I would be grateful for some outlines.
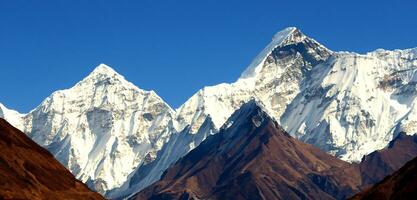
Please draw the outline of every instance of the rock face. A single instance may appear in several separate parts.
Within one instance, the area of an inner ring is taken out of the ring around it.
[[[400,133],[385,149],[374,152],[364,158],[361,163],[348,163],[328,154],[313,146],[302,142],[292,137],[287,133],[265,112],[266,108],[255,101],[251,100],[234,113],[217,134],[210,136],[197,147],[166,170],[159,181],[144,189],[133,197],[137,199],[345,199],[379,181],[397,169],[417,155],[417,136],[410,136]]]
[[[351,198],[353,200],[414,200],[417,196],[417,158],[415,158],[411,161],[410,161],[404,166],[393,174],[387,177],[382,181],[371,188],[363,192],[358,194]]]
[[[104,199],[98,194],[89,190],[86,185],[79,181],[63,166],[47,151],[34,142],[23,133],[9,124],[6,120],[0,118],[0,199]]]

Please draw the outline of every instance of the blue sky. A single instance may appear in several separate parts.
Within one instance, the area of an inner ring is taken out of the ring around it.
[[[57,0],[45,1],[0,0],[0,102],[23,113],[31,110],[55,90],[69,88],[87,75],[100,63],[108,64],[140,88],[154,90],[174,108],[180,105],[199,89],[207,85],[234,81],[252,60],[265,46],[276,32],[288,26],[296,26],[306,34],[314,38],[332,50],[341,50],[365,52],[379,48],[392,49],[417,47],[417,1],[384,1],[320,1],[233,1],[217,0],[185,1],[155,0],[129,1]]]

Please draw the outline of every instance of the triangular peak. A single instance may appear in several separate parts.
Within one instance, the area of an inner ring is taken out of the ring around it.
[[[122,96],[125,95],[122,91],[124,91],[130,94],[136,94],[143,95],[157,99],[158,102],[162,102],[168,107],[171,113],[172,108],[158,95],[152,90],[149,91],[142,89],[125,79],[125,77],[117,72],[112,68],[105,64],[100,64],[95,67],[93,71],[73,86],[67,89],[61,90],[56,91],[43,101],[35,110],[50,103],[55,98],[61,99],[63,97],[68,100],[68,99],[78,97],[80,93],[92,97],[97,97],[99,100],[101,97],[96,96],[97,88],[101,88],[100,91],[102,91],[99,95],[106,96],[105,100],[109,100],[114,103],[113,101],[119,101]],[[93,101],[100,105],[101,100]],[[109,93],[104,91],[118,91]],[[115,105],[108,105],[111,106],[117,106]]]
[[[246,123],[244,122],[251,119],[255,116],[258,116],[262,118],[262,120],[264,119],[268,119],[273,120],[273,118],[269,116],[264,105],[259,101],[258,101],[254,98],[253,98],[241,105],[241,107],[235,111],[221,128],[222,129],[226,129],[232,126],[232,125],[235,126],[241,123]],[[253,121],[253,123],[258,123],[254,121]]]
[[[101,83],[105,84],[110,83],[116,83],[124,85],[128,87],[134,88],[135,90],[139,90],[145,92],[147,92],[134,85],[134,84],[126,80],[124,76],[115,71],[114,69],[107,65],[102,63],[95,67],[93,71],[74,86],[87,85],[92,85],[90,84],[96,85],[97,83]]]
[[[298,28],[294,27],[288,27],[278,32],[273,36],[272,41],[275,41],[277,45],[278,45],[284,41],[289,38],[296,33],[301,33]]]
[[[105,64],[102,63],[98,65],[92,72],[93,75],[93,73],[98,74],[119,74],[116,71],[109,66]]]
[[[94,68],[94,70],[85,78],[92,77],[114,77],[116,76],[124,79],[124,77],[118,73],[112,68],[109,66],[105,64],[102,63],[100,64]]]
[[[246,79],[256,77],[256,76],[262,68],[263,64],[268,56],[277,48],[289,45],[303,42],[307,40],[310,42],[316,43],[320,48],[331,53],[331,51],[313,39],[310,38],[301,32],[298,28],[294,27],[289,27],[280,31],[273,36],[272,40],[255,58],[252,62],[241,75],[240,79]]]

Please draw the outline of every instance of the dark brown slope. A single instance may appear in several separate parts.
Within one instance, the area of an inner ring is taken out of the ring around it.
[[[417,199],[417,158],[412,159],[414,160],[408,162],[405,166],[402,167],[396,172],[390,176],[386,177],[383,181],[377,184],[372,188],[353,197],[352,200],[412,200]]]
[[[381,150],[376,151],[366,156],[362,159],[361,163],[355,163],[344,169],[346,171],[350,174],[359,174],[359,180],[354,181],[360,185],[355,186],[355,188],[360,188],[361,190],[365,190],[375,184],[382,180],[387,176],[391,174],[397,170],[405,164],[412,159],[417,156],[417,135],[410,136],[403,133],[401,133],[391,141],[387,147]],[[326,181],[328,181],[326,177],[330,174],[337,176],[338,173],[340,173],[340,169],[334,168],[325,172],[326,176],[319,174],[315,175],[317,180],[321,181],[322,185],[327,185]],[[352,196],[354,193],[349,194],[344,195],[346,196]]]
[[[382,150],[376,151],[364,157],[359,165],[361,175],[362,187],[366,187],[377,183],[387,176],[393,173],[412,159],[417,156],[417,135],[410,136],[403,133],[401,133],[389,143],[388,147]]]
[[[317,148],[299,141],[291,137],[270,118],[255,102],[251,101],[235,112],[229,121],[234,123],[229,127],[222,129],[219,133],[209,138],[167,170],[160,180],[136,195],[136,199],[324,199],[345,198],[354,192],[358,191],[357,185],[360,185],[360,174],[351,165],[321,151]]]
[[[89,190],[84,184],[79,181],[47,151],[28,138],[24,133],[13,127],[3,119],[0,118],[0,199],[103,199],[100,195]]]

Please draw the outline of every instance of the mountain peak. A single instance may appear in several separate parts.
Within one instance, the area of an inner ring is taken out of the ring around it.
[[[280,43],[279,46],[287,45],[292,44],[298,43],[303,41],[308,37],[300,31],[301,30],[295,27],[288,27],[274,35],[273,40],[275,40],[280,39]]]
[[[260,69],[260,67],[268,55],[276,48],[280,46],[297,43],[302,41],[307,37],[303,34],[301,32],[298,28],[294,27],[288,27],[278,32],[273,36],[272,40],[255,58],[252,62],[242,74],[240,78],[244,78],[243,79],[255,77],[258,72]]]
[[[109,66],[105,64],[102,63],[98,65],[90,74],[90,75],[95,74],[111,75],[111,76],[116,74],[119,75],[116,71]]]
[[[264,107],[260,101],[258,101],[254,98],[252,98],[241,106],[238,110],[240,110],[242,112],[251,112],[260,110],[261,111],[265,111]]]
[[[263,119],[267,119],[272,119],[267,113],[265,108],[263,104],[255,99],[252,99],[247,102],[241,105],[241,107],[234,112],[228,120],[222,127],[222,129],[224,129],[228,128],[233,124],[235,125],[241,123],[246,123],[247,118],[248,119],[252,119],[256,116],[258,116],[257,119],[262,119],[261,121],[263,121]],[[260,121],[253,121],[251,122],[256,123],[260,122]],[[258,123],[257,126],[259,125]]]
[[[274,41],[282,42],[282,40],[284,40],[292,35],[293,33],[298,32],[299,32],[299,29],[295,27],[287,27],[280,31],[275,34],[272,39]]]
[[[87,76],[80,82],[77,84],[88,83],[94,83],[92,84],[101,83],[110,83],[115,81],[117,82],[136,87],[131,83],[126,80],[122,75],[118,73],[108,65],[101,63],[103,64],[100,64]]]

